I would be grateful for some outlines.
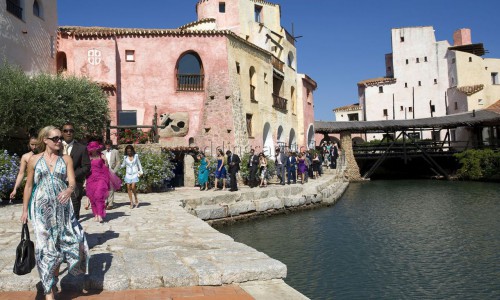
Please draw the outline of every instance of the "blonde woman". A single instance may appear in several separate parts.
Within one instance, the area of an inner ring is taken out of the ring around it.
[[[11,204],[16,195],[18,189],[23,180],[28,163],[30,158],[37,152],[36,148],[37,142],[37,136],[31,136],[31,137],[28,144],[30,151],[21,156],[20,167],[13,190],[10,195],[10,201],[9,203]]]
[[[266,187],[267,185],[266,175],[267,173],[267,159],[262,151],[259,155],[259,165],[261,181],[259,187]]]
[[[36,263],[45,295],[45,299],[54,299],[53,289],[57,284],[59,273],[59,269],[62,263],[67,263],[69,272],[75,275],[88,270],[89,251],[84,232],[75,215],[70,197],[75,190],[75,177],[72,158],[68,155],[60,155],[63,137],[60,130],[52,126],[48,126],[40,130],[37,146],[41,153],[32,156],[28,163],[26,184],[24,192],[21,222],[26,223],[29,215],[34,229],[36,249],[35,253]]]

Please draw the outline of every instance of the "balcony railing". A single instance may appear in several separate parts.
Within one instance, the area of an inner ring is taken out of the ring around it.
[[[257,102],[255,98],[255,91],[256,87],[252,85],[250,85],[250,100],[253,102]]]
[[[14,2],[10,0],[7,0],[7,11],[8,11],[13,14],[20,19],[22,19],[22,7],[19,6]]]
[[[274,68],[283,73],[284,71],[284,63],[276,57],[273,54],[272,59],[272,64]]]
[[[286,99],[274,94],[272,94],[273,98],[273,107],[278,110],[285,112],[287,111],[287,99]]]
[[[177,74],[177,90],[180,91],[203,91],[204,87],[204,75],[194,74]]]

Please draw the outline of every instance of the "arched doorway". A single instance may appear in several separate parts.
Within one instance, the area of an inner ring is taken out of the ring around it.
[[[297,151],[298,149],[297,143],[296,140],[295,130],[293,128],[290,130],[289,141],[289,147],[290,151]]]
[[[315,134],[314,130],[314,126],[311,124],[308,129],[307,138],[307,148],[310,149],[315,149],[315,143],[314,134]]]
[[[263,135],[263,151],[266,156],[270,157],[274,157],[274,142],[272,136],[271,127],[270,125],[267,121],[264,126]]]

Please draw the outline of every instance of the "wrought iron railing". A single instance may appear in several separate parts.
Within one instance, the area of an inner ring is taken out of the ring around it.
[[[20,19],[22,19],[22,7],[21,7],[14,2],[10,0],[7,0],[7,11],[11,12],[13,14]]]
[[[177,74],[177,90],[180,91],[203,91],[204,87],[204,75],[194,74]]]
[[[287,111],[287,99],[286,99],[274,94],[272,94],[273,100],[273,107],[278,110],[285,112]]]

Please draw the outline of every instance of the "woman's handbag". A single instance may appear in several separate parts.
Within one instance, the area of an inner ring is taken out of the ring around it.
[[[13,272],[18,275],[24,275],[30,273],[33,268],[34,268],[36,264],[35,259],[35,254],[34,243],[30,239],[29,230],[26,222],[22,227],[21,241],[17,247],[16,252],[16,258],[15,263],[13,268]],[[26,239],[24,238],[26,234]]]

